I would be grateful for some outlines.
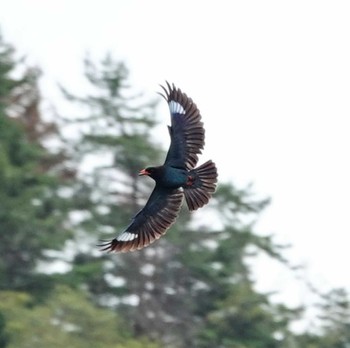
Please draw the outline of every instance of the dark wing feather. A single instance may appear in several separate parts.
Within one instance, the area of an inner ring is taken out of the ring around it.
[[[167,189],[156,185],[156,186],[144,208],[137,213],[133,218],[131,222],[121,234],[112,240],[101,244],[102,250],[121,252],[127,252],[141,249],[152,243],[166,233],[170,226],[175,222],[183,200],[183,192],[178,189]]]
[[[171,115],[171,126],[169,127],[169,131],[171,139],[170,147],[164,164],[179,168],[183,168],[189,170],[193,169],[196,165],[198,161],[198,154],[200,154],[204,146],[204,141],[205,133],[200,113],[195,103],[184,93],[178,88],[166,82],[167,88],[161,86],[166,94],[162,95],[168,103]]]

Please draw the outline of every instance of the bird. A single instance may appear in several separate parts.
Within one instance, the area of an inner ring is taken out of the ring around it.
[[[168,128],[170,137],[170,145],[163,165],[147,167],[139,172],[139,176],[150,176],[155,182],[155,186],[145,206],[133,216],[128,226],[112,240],[103,242],[99,245],[102,251],[117,252],[128,252],[143,249],[164,235],[174,223],[185,200],[190,211],[194,211],[206,205],[216,189],[218,173],[214,162],[210,159],[197,167],[198,157],[204,147],[205,141],[205,132],[200,112],[193,100],[173,84],[165,81],[166,86],[159,85],[163,91],[159,93],[166,101],[170,110],[171,124]]]

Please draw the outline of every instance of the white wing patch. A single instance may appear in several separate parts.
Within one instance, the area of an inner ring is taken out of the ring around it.
[[[181,104],[173,100],[172,99],[169,103],[169,107],[170,111],[172,114],[176,113],[181,114],[185,114],[185,110]]]
[[[120,241],[124,242],[131,241],[137,238],[138,235],[133,233],[131,233],[127,231],[125,231],[125,232],[121,234],[121,235],[117,237],[117,240]]]

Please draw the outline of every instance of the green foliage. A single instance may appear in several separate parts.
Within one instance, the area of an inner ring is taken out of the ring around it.
[[[40,119],[38,110],[39,100],[37,89],[37,73],[34,69],[25,70],[20,78],[13,77],[13,72],[20,70],[20,64],[13,59],[13,49],[0,39],[0,188],[0,199],[1,203],[0,216],[0,289],[14,289],[42,293],[50,286],[50,279],[36,272],[37,261],[46,259],[44,249],[59,248],[67,237],[67,230],[63,228],[63,223],[66,217],[63,207],[63,202],[58,196],[58,180],[51,175],[46,162],[50,160],[54,163],[53,157],[43,146],[41,139],[55,129]],[[39,129],[46,130],[47,134],[35,132]]]
[[[1,311],[0,312],[0,348],[4,348],[7,346],[8,342],[8,336],[6,332],[6,327],[5,318]]]
[[[109,310],[99,308],[93,305],[87,296],[82,292],[59,285],[41,305],[34,305],[34,301],[28,294],[9,291],[0,292],[0,309],[5,315],[7,322],[7,331],[10,341],[9,348],[43,347],[99,348],[139,348],[141,343],[148,348],[157,348],[157,345],[146,340],[136,341],[131,338],[122,320],[116,314]]]
[[[268,297],[255,292],[251,282],[247,281],[239,281],[236,285],[231,287],[231,291],[222,301],[218,302],[215,310],[210,311],[207,316],[205,325],[199,336],[198,347],[243,347],[247,348],[280,347],[285,335],[288,330],[286,325],[289,321],[289,317],[293,317],[296,313],[292,315],[292,311],[284,307],[275,306],[270,303]]]
[[[321,328],[320,332],[314,333],[306,333],[298,337],[298,341],[301,346],[309,348],[326,348],[330,347],[339,348],[347,348],[350,344],[350,306],[349,295],[344,289],[338,288],[330,291],[326,294],[322,295],[322,301],[318,306],[320,310],[319,318],[321,321]]]
[[[350,302],[348,294],[344,289],[340,288],[338,289],[334,289],[325,295],[323,295],[323,301],[319,306],[321,310],[320,318],[323,323],[323,329],[328,336],[333,336],[336,341],[340,342],[344,343],[350,344]]]
[[[12,57],[14,51],[13,47],[8,44],[4,42],[1,33],[0,34],[0,81],[1,81],[0,86],[0,113],[3,113],[4,109],[6,106],[6,101],[7,101],[11,91],[16,87],[19,82],[13,79],[9,78],[9,73],[13,70],[14,64]]]

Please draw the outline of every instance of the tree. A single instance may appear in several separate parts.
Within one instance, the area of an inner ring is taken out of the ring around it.
[[[14,49],[0,38],[0,199],[1,203],[0,212],[0,290],[12,289],[42,294],[50,285],[50,278],[37,272],[37,265],[40,260],[49,260],[46,250],[61,248],[70,231],[63,225],[67,216],[64,207],[67,201],[59,197],[59,188],[64,186],[64,171],[57,169],[64,159],[63,152],[50,153],[45,147],[43,142],[49,137],[55,135],[57,130],[53,123],[44,122],[41,117],[39,107],[40,97],[37,86],[39,74],[37,69],[27,68],[23,62],[16,61],[14,57]]]
[[[64,286],[57,286],[50,294],[48,298],[39,305],[34,305],[35,301],[31,296],[25,293],[9,291],[0,292],[0,308],[7,318],[7,334],[9,338],[9,348],[43,347],[98,348],[136,348],[140,347],[157,348],[156,344],[144,339],[134,340],[126,329],[124,321],[112,311],[94,306],[83,291],[73,290]]]
[[[316,306],[319,310],[319,314],[318,316],[319,322],[317,326],[307,330],[301,334],[295,335],[294,339],[295,343],[295,347],[316,348],[326,348],[330,347],[339,348],[346,348],[350,346],[350,336],[349,332],[350,326],[350,305],[349,296],[345,289],[339,288],[335,288],[324,294],[317,292],[317,294],[320,298],[320,302]]]
[[[329,342],[328,344],[334,347],[345,347],[350,345],[350,303],[348,294],[345,289],[339,288],[338,289],[334,289],[325,295],[323,295],[323,302],[319,306],[321,312],[320,317],[322,325],[323,337],[325,341]]]
[[[89,248],[75,256],[73,271],[63,277],[72,285],[76,281],[85,283],[98,303],[115,308],[126,316],[136,335],[148,335],[151,339],[161,340],[166,347],[213,346],[230,347],[235,342],[235,347],[277,347],[288,330],[288,322],[298,314],[282,306],[272,305],[268,296],[256,293],[246,261],[248,252],[252,247],[265,252],[276,260],[286,262],[281,255],[281,248],[274,244],[271,237],[261,237],[253,232],[255,218],[267,204],[268,200],[255,200],[248,189],[238,190],[232,185],[222,184],[209,207],[203,208],[212,218],[207,224],[197,224],[185,208],[167,235],[148,248],[134,253],[113,255],[97,254]],[[144,203],[150,191],[145,188],[150,182],[138,180],[137,171],[147,165],[161,163],[159,144],[155,143],[151,130],[155,125],[155,103],[143,104],[128,93],[127,84],[128,71],[123,63],[116,62],[109,55],[97,66],[90,59],[85,60],[86,76],[94,91],[86,97],[77,97],[64,90],[66,97],[87,107],[89,115],[78,119],[80,127],[86,130],[81,139],[80,154],[82,163],[87,153],[105,157],[105,164],[96,164],[90,176],[85,175],[84,195],[88,213],[82,224],[85,235],[92,231],[93,239],[109,231],[113,236],[125,226],[130,218]],[[228,322],[235,327],[240,323],[245,330],[228,330]],[[278,334],[282,335],[281,339],[274,338]]]

